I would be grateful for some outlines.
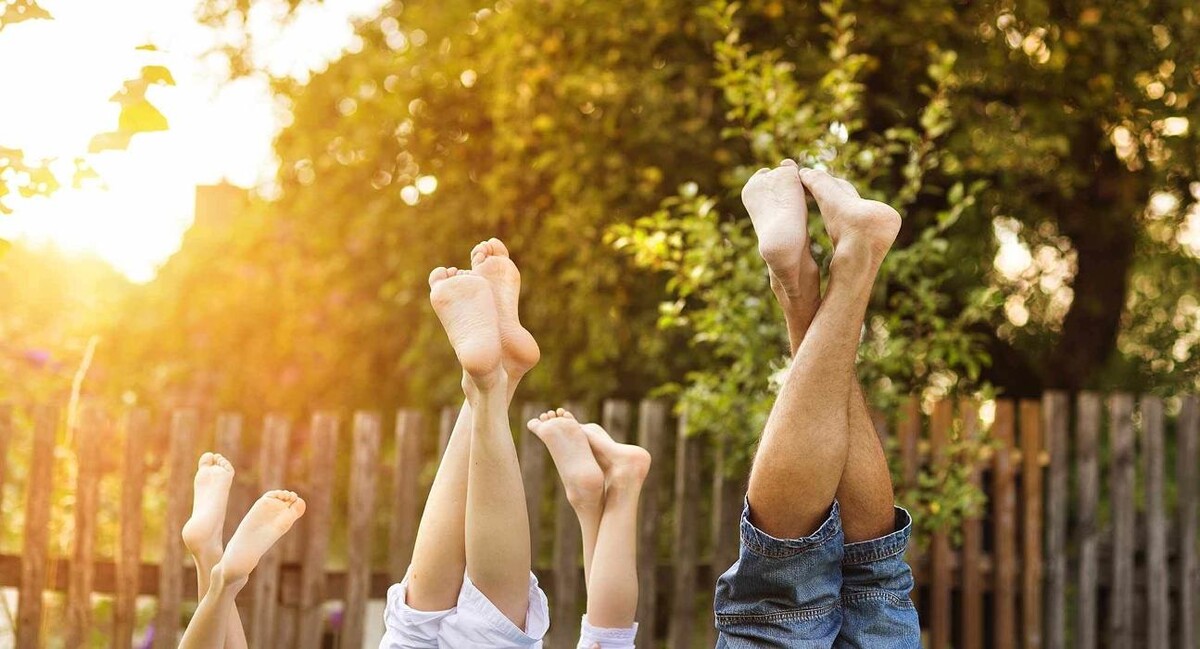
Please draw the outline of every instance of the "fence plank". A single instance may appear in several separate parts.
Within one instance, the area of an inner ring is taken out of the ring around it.
[[[951,594],[953,577],[951,571],[951,550],[948,530],[938,529],[933,534],[931,546],[931,598],[930,633],[932,649],[949,649],[951,642]],[[930,426],[930,444],[932,464],[940,473],[945,467],[948,460],[946,447],[953,422],[952,402],[942,399],[934,404]]]
[[[1167,649],[1170,643],[1170,635],[1168,594],[1170,583],[1167,565],[1167,520],[1165,510],[1165,476],[1163,404],[1159,398],[1142,397],[1140,405],[1143,425],[1143,453],[1145,476],[1146,518],[1146,581],[1148,590],[1147,649]]]
[[[346,595],[341,643],[342,647],[359,647],[363,644],[365,611],[370,586],[372,525],[375,499],[377,464],[381,434],[381,423],[378,413],[356,412],[354,420],[352,466],[350,482],[349,532]]]
[[[554,572],[554,598],[551,602],[551,618],[566,622],[550,628],[547,645],[553,647],[570,646],[577,640],[577,627],[576,622],[584,600],[584,585],[580,577],[580,568],[582,540],[578,519],[566,496],[561,480],[553,480],[555,495],[555,529],[552,561]],[[563,406],[573,413],[579,421],[589,421],[590,417],[586,407],[577,403],[568,403]]]
[[[1200,475],[1197,468],[1200,463],[1200,400],[1195,395],[1184,398],[1178,421],[1177,475],[1179,547],[1180,565],[1180,646],[1186,649],[1196,649],[1200,634],[1196,624],[1200,618],[1200,560],[1198,547],[1200,524]]]
[[[547,452],[544,445],[528,428],[525,423],[536,418],[547,410],[545,403],[525,403],[521,411],[521,434],[520,463],[530,527],[530,545],[532,553],[532,560],[535,567],[539,564],[542,553],[543,528],[542,517],[545,492],[545,479]]]
[[[281,563],[281,548],[278,544],[263,556],[251,577],[249,589],[252,594],[251,613],[247,634],[250,647],[268,647],[277,646],[276,639],[279,593],[279,571]],[[291,431],[290,421],[284,415],[268,414],[265,419],[258,464],[259,492],[286,488],[285,477]]]
[[[422,442],[424,429],[424,416],[419,410],[403,409],[397,413],[395,432],[395,449],[391,512],[389,524],[389,559],[388,569],[390,581],[396,583],[401,581],[411,560],[421,508],[420,477],[423,466]]]
[[[223,412],[218,414],[216,424],[214,449],[233,465],[235,472],[227,503],[223,535],[226,544],[250,506],[250,491],[246,482],[246,477],[238,470],[244,459],[242,447],[243,416],[239,413]]]
[[[716,456],[714,462],[714,473],[711,496],[713,505],[711,537],[713,541],[711,580],[715,583],[716,578],[735,562],[738,556],[740,531],[740,518],[744,501],[745,487],[744,472],[730,473],[730,465],[734,461],[731,455],[731,443],[727,438],[716,443]]]
[[[602,407],[601,425],[617,443],[628,443],[631,438],[633,423],[633,408],[629,401],[609,399],[603,402]]]
[[[1133,632],[1135,596],[1134,571],[1136,532],[1134,441],[1132,417],[1133,411],[1133,398],[1127,394],[1114,394],[1110,399],[1112,471],[1109,483],[1113,525],[1111,603],[1108,613],[1110,646],[1114,649],[1132,649],[1134,645]]]
[[[1052,391],[1043,396],[1043,426],[1045,442],[1049,449],[1050,459],[1046,484],[1046,502],[1045,539],[1047,576],[1046,583],[1046,644],[1049,649],[1065,649],[1066,639],[1066,571],[1067,559],[1066,548],[1069,459],[1069,397],[1065,392]]]
[[[983,591],[983,578],[981,568],[983,557],[983,534],[980,516],[974,516],[964,521],[962,543],[962,649],[981,649],[984,645]],[[963,437],[967,440],[977,440],[980,435],[978,405],[971,399],[962,399],[959,403],[960,416],[963,423]],[[977,464],[972,470],[969,479],[971,484],[979,489],[981,482],[981,473]]]
[[[1078,464],[1077,482],[1078,494],[1077,534],[1079,541],[1079,554],[1076,585],[1077,597],[1074,639],[1077,649],[1094,649],[1097,645],[1097,620],[1099,532],[1098,528],[1099,482],[1099,454],[1102,400],[1098,394],[1085,392],[1079,395],[1077,406],[1077,421],[1075,431],[1076,460]]]
[[[916,397],[910,397],[903,406],[897,428],[901,465],[901,481],[903,489],[910,490],[916,487],[920,468],[920,449],[919,444],[922,426],[920,404]],[[915,544],[910,544],[906,557],[910,565],[918,565],[921,560],[922,551]],[[921,583],[916,583],[911,593],[911,598],[916,608],[921,608]]]
[[[308,490],[303,496],[306,502],[305,518],[309,520],[303,553],[298,598],[298,618],[295,640],[299,649],[315,649],[321,645],[324,622],[323,612],[325,563],[333,523],[332,508],[332,497],[335,487],[335,474],[340,420],[335,412],[318,412],[313,415],[310,454],[306,479]]]
[[[68,584],[66,646],[74,647],[88,644],[92,620],[92,606],[91,599],[94,571],[94,555],[97,527],[99,483],[102,469],[98,452],[107,437],[107,424],[101,411],[94,406],[86,406],[83,410],[80,426],[75,434],[77,471],[75,489],[74,533],[72,561]]]
[[[198,415],[193,409],[174,411],[169,431],[168,453],[166,463],[167,506],[165,516],[162,562],[159,574],[159,603],[155,621],[154,649],[169,649],[177,646],[184,585],[183,574],[184,550],[181,538],[181,530],[186,520],[191,499],[191,485],[196,463],[195,442],[198,432]]]
[[[649,648],[657,646],[658,629],[657,610],[658,595],[657,580],[658,554],[658,531],[661,502],[660,484],[662,480],[661,462],[653,462],[643,485],[643,496],[640,503],[638,558],[639,599],[637,617],[639,624],[637,645]],[[645,400],[640,403],[638,422],[638,443],[649,452],[652,458],[664,458],[667,440],[667,404],[658,400]]]
[[[675,482],[674,495],[677,509],[674,522],[673,559],[675,563],[669,641],[671,647],[692,647],[696,613],[696,588],[700,527],[699,505],[700,495],[699,477],[702,439],[689,434],[686,411],[679,418],[677,433]]]
[[[39,407],[36,414],[27,494],[23,548],[21,558],[21,579],[18,604],[16,645],[20,647],[39,647],[42,620],[43,598],[47,575],[50,511],[55,442],[59,420],[59,410],[53,407]]]
[[[140,560],[142,529],[142,505],[145,468],[145,440],[150,428],[150,419],[148,411],[138,408],[127,412],[123,425],[124,442],[122,470],[119,545],[115,568],[116,578],[113,630],[113,647],[128,647],[132,645],[136,616],[136,599],[139,589]]]
[[[1015,599],[1016,561],[1016,493],[1014,481],[1014,431],[1015,411],[1013,403],[1008,400],[997,400],[992,434],[997,444],[993,470],[994,525],[995,563],[993,608],[995,649],[1016,649],[1015,631],[1016,620]]]
[[[1022,589],[1022,601],[1023,645],[1024,649],[1039,649],[1042,645],[1043,611],[1042,607],[1043,517],[1043,505],[1042,468],[1045,460],[1042,436],[1041,403],[1034,400],[1021,400],[1020,405],[1020,438],[1022,462],[1022,495],[1024,523]]]

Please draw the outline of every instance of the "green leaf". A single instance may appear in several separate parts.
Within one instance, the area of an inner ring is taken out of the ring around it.
[[[162,113],[147,101],[144,101],[123,105],[119,120],[119,131],[132,134],[148,132],[163,131],[168,130],[168,121]]]
[[[173,86],[176,85],[175,81],[169,69],[164,66],[159,65],[143,66],[141,73],[141,79],[149,84],[153,84]]]

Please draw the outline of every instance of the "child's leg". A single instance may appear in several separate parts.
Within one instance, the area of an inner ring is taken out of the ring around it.
[[[451,609],[457,601],[466,569],[465,515],[470,447],[471,410],[469,404],[464,403],[450,436],[419,524],[408,574],[407,604],[421,611],[437,611]],[[508,375],[507,397],[510,402],[520,379],[539,361],[540,353],[531,335],[520,325],[518,313],[520,274],[500,240],[493,239],[476,246],[471,253],[473,272],[487,280],[495,300],[499,324],[503,366]],[[458,273],[457,269],[438,269],[430,275],[430,284]]]
[[[590,583],[593,557],[604,504],[604,474],[594,455],[582,427],[570,412],[560,408],[545,413],[527,423],[530,430],[546,445],[564,486],[567,498],[578,517],[582,534],[583,556],[586,583]]]
[[[464,369],[464,385],[471,411],[470,467],[467,478],[465,528],[466,574],[476,589],[518,628],[524,628],[529,601],[531,555],[523,486],[507,415],[508,380],[503,365],[497,306],[488,281],[469,272],[439,270],[431,276],[431,300]]]
[[[588,585],[587,622],[589,626],[604,629],[629,629],[628,638],[631,647],[638,598],[637,555],[637,517],[640,492],[651,462],[650,454],[638,446],[617,443],[597,424],[584,424],[583,429],[604,472],[606,483],[604,507],[592,562],[592,573]],[[603,634],[594,641],[606,639]]]
[[[261,558],[304,512],[305,504],[294,492],[272,491],[263,495],[242,521],[221,558],[211,572],[208,588],[180,643],[180,649],[218,649],[224,648],[232,617],[236,614],[235,598],[247,581],[250,574]]]
[[[198,600],[203,600],[210,587],[210,574],[223,555],[222,538],[225,513],[234,474],[233,466],[221,454],[205,453],[200,458],[194,482],[194,499],[192,515],[184,526],[182,532],[184,543],[193,557],[197,570]],[[239,615],[235,607],[230,614],[224,649],[246,649],[247,643]]]

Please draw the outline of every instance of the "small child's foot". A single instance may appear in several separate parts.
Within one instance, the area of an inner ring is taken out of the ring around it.
[[[281,538],[304,513],[306,504],[295,492],[276,490],[266,492],[252,507],[240,524],[231,539],[218,566],[226,583],[233,583],[246,579],[269,549]]]
[[[604,492],[604,475],[591,449],[588,439],[579,423],[570,412],[560,408],[547,412],[528,422],[528,427],[546,446],[561,477],[568,500],[576,510],[597,510],[602,507]]]
[[[235,470],[229,461],[219,454],[207,452],[200,457],[194,481],[194,498],[192,515],[182,528],[182,538],[186,547],[198,561],[211,566],[221,558],[223,526],[229,494]]]
[[[431,303],[443,325],[463,369],[479,387],[489,387],[495,383],[501,370],[502,350],[496,302],[490,284],[486,279],[471,272],[452,268],[436,268],[429,277]]]
[[[471,252],[472,272],[488,280],[493,290],[498,312],[503,361],[510,380],[517,380],[535,366],[540,359],[540,351],[535,339],[520,323],[518,310],[521,282],[520,272],[511,258],[505,245],[496,237],[478,244]]]
[[[652,459],[648,451],[638,446],[618,443],[600,426],[592,422],[582,426],[596,459],[603,471],[607,482],[610,488],[614,486],[640,487],[650,468]]]

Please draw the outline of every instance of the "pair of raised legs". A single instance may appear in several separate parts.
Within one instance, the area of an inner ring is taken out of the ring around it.
[[[909,596],[912,575],[902,557],[908,534],[908,514],[895,507],[887,463],[856,376],[855,362],[866,310],[878,271],[898,232],[901,218],[893,208],[861,197],[850,183],[785,159],[777,168],[758,170],[741,193],[759,239],[759,250],[769,269],[772,288],[785,314],[793,359],[761,437],[750,475],[739,560],[719,581],[716,605],[721,647],[749,647],[775,643],[791,647],[919,647],[919,629]],[[806,188],[813,195],[834,248],[826,291],[822,298],[819,271],[808,245]]]
[[[182,537],[196,564],[199,605],[181,640],[180,649],[245,649],[248,643],[235,605],[235,599],[261,558],[291,527],[305,512],[305,502],[294,492],[278,490],[265,493],[250,509],[231,538],[227,547],[223,547],[223,526],[234,470],[231,464],[220,454],[206,453],[200,458],[194,482],[194,499],[192,515],[183,528]]]
[[[404,581],[389,590],[384,647],[538,647],[549,625],[547,604],[531,572],[532,561],[525,495],[507,411],[518,382],[541,358],[535,339],[519,323],[520,274],[503,243],[494,238],[476,246],[471,252],[471,271],[440,267],[430,275],[431,301],[464,371],[463,384],[466,400],[450,435],[419,525],[412,560]],[[650,462],[643,449],[615,443],[599,426],[579,424],[567,411],[549,411],[528,425],[545,442],[561,474],[582,528],[589,597],[587,621],[595,625],[596,641],[582,646],[600,647],[613,629],[632,632],[636,601],[636,512],[641,483]]]

